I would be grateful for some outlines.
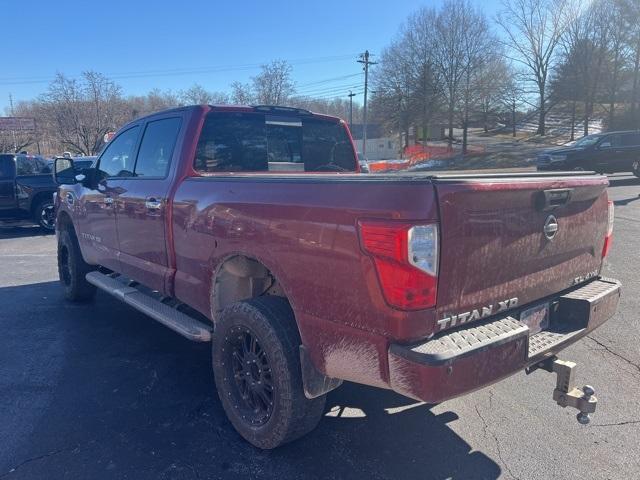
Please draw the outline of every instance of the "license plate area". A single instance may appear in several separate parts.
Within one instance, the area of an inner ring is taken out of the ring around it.
[[[549,316],[550,307],[549,303],[545,303],[536,305],[520,312],[520,321],[529,327],[529,334],[532,335],[548,328],[550,315]]]

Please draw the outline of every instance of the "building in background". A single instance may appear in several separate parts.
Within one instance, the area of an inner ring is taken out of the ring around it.
[[[398,138],[391,137],[386,135],[381,125],[377,124],[369,124],[367,127],[366,156],[368,161],[386,160],[400,158],[400,147]],[[363,124],[353,124],[350,129],[357,151],[362,152]]]

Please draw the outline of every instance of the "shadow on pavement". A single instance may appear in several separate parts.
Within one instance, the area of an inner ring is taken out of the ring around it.
[[[53,235],[53,232],[46,232],[37,226],[29,225],[4,225],[0,222],[0,239],[19,238],[37,236],[48,236]]]
[[[303,439],[273,451],[259,451],[242,440],[227,420],[217,397],[210,367],[210,345],[190,343],[167,329],[100,292],[94,303],[75,305],[63,302],[56,281],[15,287],[0,288],[0,327],[4,333],[0,338],[0,406],[0,422],[10,433],[0,437],[5,454],[0,454],[0,477],[14,469],[10,478],[131,478],[140,479],[243,478],[461,478],[497,479],[502,471],[495,461],[479,451],[475,451],[447,425],[458,418],[452,412],[436,415],[426,406],[391,392],[348,383],[328,395],[327,414],[316,430]]]
[[[629,198],[616,200],[613,202],[615,206],[624,206],[635,201],[640,200],[640,194]]]
[[[631,186],[635,185],[640,186],[640,178],[634,177],[627,177],[621,178],[609,177],[610,188],[611,187]],[[640,194],[640,188],[639,189]]]

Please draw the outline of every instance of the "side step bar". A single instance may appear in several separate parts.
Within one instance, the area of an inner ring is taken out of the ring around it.
[[[95,271],[86,274],[86,280],[93,285],[154,319],[188,339],[199,342],[210,342],[212,331],[211,327],[171,307],[133,287],[129,286],[116,278]]]

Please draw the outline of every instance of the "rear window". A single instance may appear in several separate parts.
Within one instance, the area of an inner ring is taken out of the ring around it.
[[[354,171],[356,162],[351,143],[343,125],[339,123],[315,118],[277,116],[253,113],[211,112],[206,118],[198,144],[194,166],[197,171],[206,173],[215,172],[275,172],[280,171],[309,172]]]

